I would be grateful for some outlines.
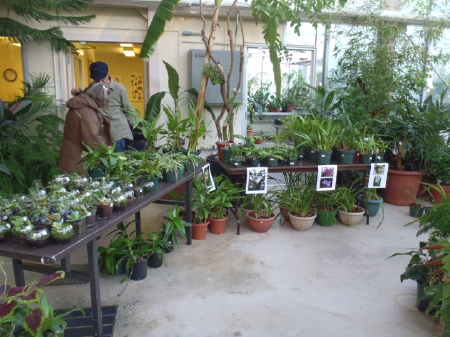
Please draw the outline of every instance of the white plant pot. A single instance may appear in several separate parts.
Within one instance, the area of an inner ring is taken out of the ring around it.
[[[309,230],[312,226],[316,217],[317,217],[317,213],[314,214],[314,216],[308,217],[299,217],[292,215],[290,211],[289,214],[290,221],[292,225],[296,230],[300,231],[304,231]]]
[[[242,212],[243,214],[245,219],[247,219],[248,214],[254,210],[252,210],[244,208],[242,208]]]
[[[338,212],[339,218],[344,225],[353,226],[357,225],[363,218],[365,211],[354,213],[343,211],[339,209],[338,208]]]

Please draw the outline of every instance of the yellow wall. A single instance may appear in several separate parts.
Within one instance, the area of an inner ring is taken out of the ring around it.
[[[23,78],[20,47],[14,45],[6,40],[0,40],[0,99],[5,102],[9,102],[13,100],[16,95],[23,95],[21,90],[23,87],[22,82]],[[10,82],[5,79],[3,75],[6,69],[11,69],[15,70],[17,74],[17,78],[14,82]]]
[[[123,53],[99,52],[95,52],[95,57],[97,61],[102,61],[108,64],[109,74],[112,77],[116,77],[120,76],[122,83],[127,90],[130,101],[132,105],[140,111],[141,115],[145,114],[144,113],[144,98],[140,101],[132,99],[131,90],[131,86],[130,81],[132,72],[134,74],[138,73],[143,74],[144,71],[143,66],[143,60],[139,58],[137,53],[135,57],[126,57]]]

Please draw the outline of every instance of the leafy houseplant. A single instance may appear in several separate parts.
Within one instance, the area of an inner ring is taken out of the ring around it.
[[[178,246],[177,234],[183,238],[187,237],[186,236],[185,226],[191,226],[190,222],[184,221],[182,216],[180,216],[180,209],[178,205],[174,205],[172,209],[167,211],[167,215],[162,218],[167,221],[167,224],[161,224],[160,231],[164,233],[164,240],[168,241],[172,245],[172,250]]]
[[[317,216],[317,223],[322,226],[332,226],[336,222],[337,206],[336,194],[335,191],[322,191],[315,193],[314,201],[315,201]]]
[[[157,268],[163,265],[163,256],[167,249],[171,248],[172,246],[164,237],[164,232],[154,232],[152,233],[147,233],[147,239],[153,252],[149,257],[148,262],[148,266],[152,268]]]
[[[209,224],[210,208],[210,204],[208,196],[209,192],[209,187],[207,187],[203,175],[197,177],[193,177],[191,181],[193,187],[192,204],[195,214],[193,222],[192,237],[197,240],[201,240],[206,238],[207,228]]]
[[[12,236],[15,242],[20,243],[24,243],[26,242],[26,238],[29,233],[32,229],[33,227],[30,220],[25,216],[14,216],[10,218],[11,225],[13,225],[12,234]]]
[[[211,192],[210,194],[206,196],[209,200],[210,204],[209,217],[210,225],[210,229],[211,233],[216,234],[223,234],[225,231],[225,227],[228,217],[227,213],[226,208],[233,207],[233,202],[241,198],[239,195],[244,190],[239,189],[236,185],[231,182],[228,177],[218,176],[213,179],[217,190]]]
[[[236,144],[233,144],[230,148],[231,154],[230,159],[230,163],[233,167],[238,168],[242,166],[242,162],[245,161],[245,158],[242,153],[243,153],[242,147]]]
[[[102,144],[97,144],[93,143],[92,147],[86,144],[83,145],[88,149],[82,152],[82,159],[79,163],[83,163],[83,169],[89,172],[95,169],[100,169],[100,175],[93,176],[93,178],[97,178],[103,176],[105,176],[108,171],[113,169],[117,165],[122,165],[122,167],[127,159],[121,153],[115,152],[116,142],[109,148]]]
[[[377,194],[370,191],[365,187],[359,188],[354,184],[350,187],[342,186],[336,189],[336,199],[339,205],[338,210],[339,217],[343,224],[350,225],[357,225],[361,221],[365,211],[363,207],[357,206],[357,199],[360,194],[364,194],[364,198],[372,198],[377,199],[382,209],[383,215],[382,219],[378,225],[379,227],[384,219],[384,208],[380,199]]]
[[[418,190],[414,188],[414,186],[411,186],[411,182],[409,188],[403,187],[405,186],[400,186],[405,192],[405,196],[411,200],[412,202],[409,204],[410,216],[419,218],[423,215],[424,209],[424,207],[417,196],[418,195],[413,192]],[[414,183],[412,183],[412,185],[414,185]]]
[[[252,229],[259,233],[267,232],[273,224],[276,217],[274,213],[277,207],[275,200],[272,197],[271,192],[266,194],[256,194],[253,199],[255,210],[248,213],[247,218]]]
[[[4,301],[0,306],[0,336],[34,336],[51,337],[64,332],[67,323],[62,319],[73,311],[80,311],[84,316],[84,310],[80,307],[59,315],[55,315],[55,311],[49,303],[47,297],[41,289],[46,285],[57,279],[61,279],[65,277],[65,273],[61,271],[51,275],[47,275],[38,282],[36,281],[23,287],[12,287],[9,291],[6,285],[7,275],[0,262],[0,266],[5,278],[5,283],[2,295]],[[32,291],[34,285],[35,290]]]

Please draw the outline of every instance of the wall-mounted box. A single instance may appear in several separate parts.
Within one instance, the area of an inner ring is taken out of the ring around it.
[[[195,88],[198,92],[200,88],[200,80],[202,75],[206,53],[205,49],[191,49],[189,52],[189,88]],[[219,105],[223,104],[220,88],[220,84],[212,85],[211,81],[208,82],[205,99],[210,105]],[[227,75],[231,67],[231,55],[230,51],[213,51],[213,55],[217,60],[222,62],[222,66],[225,74],[225,78],[227,79]],[[231,91],[237,87],[239,80],[240,51],[235,51],[233,74],[231,78]],[[234,102],[242,102],[242,83],[241,85],[241,89]],[[211,65],[215,65],[214,64],[211,60]]]

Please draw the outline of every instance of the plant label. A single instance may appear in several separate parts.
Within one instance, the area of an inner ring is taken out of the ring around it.
[[[325,158],[325,155],[322,154],[321,157],[324,158]]]
[[[290,166],[291,164],[293,167],[294,163],[295,162],[290,162]]]
[[[315,153],[315,151],[313,150],[311,150],[311,153]]]
[[[88,217],[91,216],[91,212],[87,212],[87,215]]]
[[[271,158],[268,160],[273,161],[274,161],[274,158]]]
[[[113,207],[113,203],[110,203],[110,207]]]
[[[234,165],[237,166],[240,164],[237,162],[235,162]]]

